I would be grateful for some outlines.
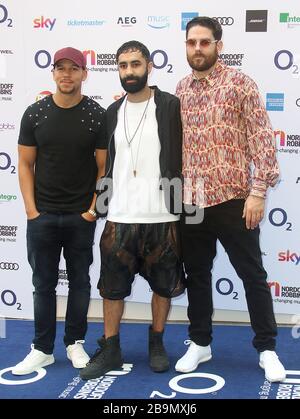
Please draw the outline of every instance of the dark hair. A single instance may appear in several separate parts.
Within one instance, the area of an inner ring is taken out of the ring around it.
[[[143,56],[146,60],[148,62],[150,62],[150,53],[148,49],[145,45],[138,41],[133,40],[125,43],[118,48],[116,55],[116,60],[118,61],[120,55],[123,53],[130,51],[140,51]]]
[[[221,40],[222,36],[222,28],[219,22],[215,19],[206,16],[202,16],[200,17],[196,17],[187,23],[186,30],[186,38],[188,37],[188,33],[191,28],[195,26],[200,26],[205,27],[211,30],[213,34],[215,40]]]

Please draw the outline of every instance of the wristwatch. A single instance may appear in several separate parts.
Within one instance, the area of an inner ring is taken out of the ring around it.
[[[93,217],[97,219],[97,214],[94,210],[90,209],[87,211],[87,212],[93,216]]]

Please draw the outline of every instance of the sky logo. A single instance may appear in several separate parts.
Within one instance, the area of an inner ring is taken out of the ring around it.
[[[287,252],[279,252],[278,257],[278,261],[283,262],[291,262],[295,264],[297,266],[300,262],[300,254],[298,257],[297,253],[293,252],[290,252],[290,250],[285,251]]]
[[[56,21],[56,19],[55,17],[52,21],[50,18],[44,18],[44,16],[42,16],[33,20],[34,25],[33,27],[37,29],[41,28],[42,29],[46,28],[52,31],[52,30]]]

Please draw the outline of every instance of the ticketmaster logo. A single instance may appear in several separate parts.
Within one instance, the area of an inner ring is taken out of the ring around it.
[[[101,26],[105,24],[107,22],[104,20],[83,20],[71,19],[73,20],[68,20],[67,23],[68,26]]]

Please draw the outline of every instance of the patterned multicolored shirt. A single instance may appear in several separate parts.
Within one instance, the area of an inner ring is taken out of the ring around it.
[[[176,93],[180,100],[183,129],[183,166],[184,188],[184,202],[202,207],[208,207],[236,198],[246,198],[249,194],[265,198],[267,188],[276,184],[279,174],[279,169],[277,164],[274,134],[263,102],[255,82],[249,77],[239,71],[225,65],[222,61],[218,60],[215,68],[206,78],[199,79],[192,73],[180,81],[177,86]]]

